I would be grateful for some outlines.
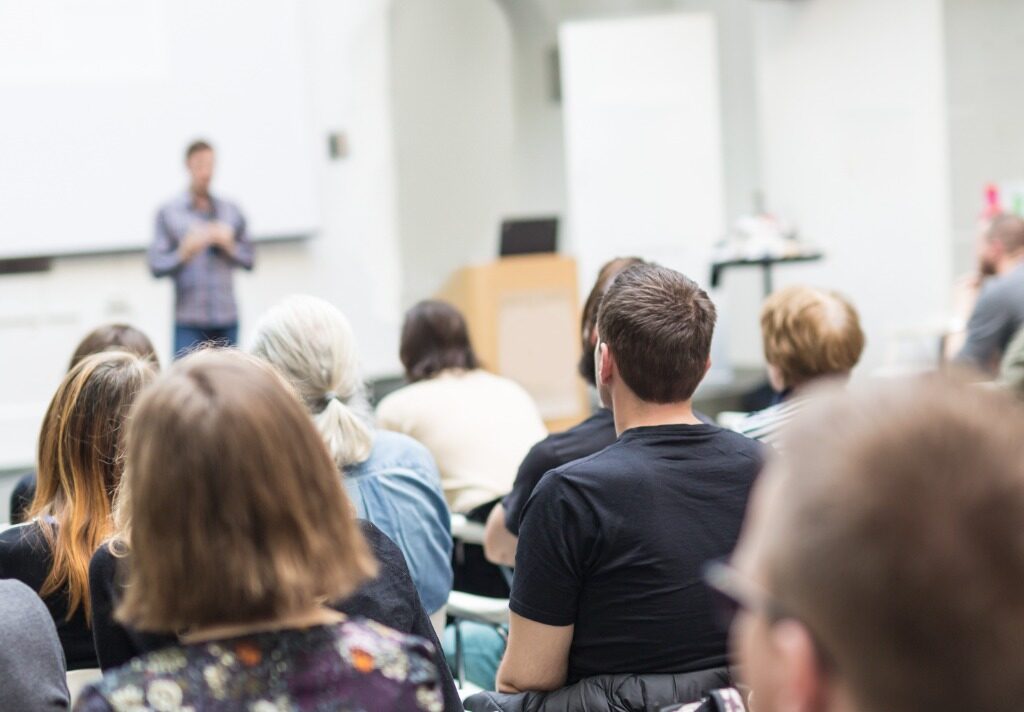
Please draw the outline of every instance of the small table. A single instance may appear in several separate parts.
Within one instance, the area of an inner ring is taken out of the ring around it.
[[[740,267],[759,266],[762,270],[762,277],[764,294],[765,298],[773,292],[772,267],[779,264],[788,264],[820,261],[823,257],[823,253],[807,253],[788,257],[767,257],[756,259],[733,259],[713,262],[711,266],[710,283],[712,288],[718,287],[724,272],[729,268]]]

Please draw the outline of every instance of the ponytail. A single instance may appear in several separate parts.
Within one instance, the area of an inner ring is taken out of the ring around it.
[[[336,464],[341,468],[360,463],[369,458],[372,449],[373,437],[372,431],[368,423],[338,397],[331,393],[323,410],[314,415],[314,422]]]

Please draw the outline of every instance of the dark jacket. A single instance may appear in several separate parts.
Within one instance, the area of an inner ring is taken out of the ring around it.
[[[698,701],[707,696],[711,691],[732,685],[729,669],[723,667],[702,671],[672,674],[636,675],[606,675],[587,678],[573,685],[548,693],[531,692],[512,695],[494,692],[480,692],[465,700],[465,709],[471,712],[657,712],[669,706]]]

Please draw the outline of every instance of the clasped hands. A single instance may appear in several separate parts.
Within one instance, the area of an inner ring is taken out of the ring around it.
[[[235,243],[235,230],[229,225],[222,222],[212,222],[199,224],[191,228],[182,241],[179,248],[179,252],[183,260],[187,261],[206,248],[212,246],[220,248],[230,256],[234,251]]]

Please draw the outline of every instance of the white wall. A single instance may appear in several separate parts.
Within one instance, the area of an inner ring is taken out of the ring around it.
[[[494,0],[396,0],[393,7],[391,52],[393,72],[392,86],[398,190],[398,211],[404,273],[402,300],[407,304],[433,294],[454,270],[467,263],[496,258],[500,220],[510,211],[512,188],[514,128],[512,77],[512,41],[507,19]]]
[[[399,371],[397,353],[401,272],[398,256],[391,128],[388,1],[382,0],[342,3],[331,0],[308,0],[303,5],[303,24],[310,66],[318,68],[309,79],[313,99],[314,145],[324,147],[327,130],[344,130],[350,139],[351,155],[344,161],[330,162],[324,153],[316,156],[323,231],[309,243],[259,246],[256,272],[238,277],[243,334],[252,329],[262,310],[294,291],[312,293],[332,300],[351,317],[366,369],[372,375]],[[0,468],[31,464],[39,420],[78,339],[96,324],[115,320],[132,322],[151,335],[165,359],[170,353],[171,283],[150,279],[142,255],[57,260],[51,273],[0,277],[0,394]],[[180,188],[169,184],[168,193]]]
[[[1021,118],[1024,114],[1024,94],[1019,90],[1020,68],[1024,63],[1024,3],[1001,0],[945,0],[946,55],[949,121],[949,146],[951,166],[951,199],[954,223],[954,264],[957,274],[973,269],[977,219],[983,206],[983,187],[989,182],[1024,181],[1024,133],[1021,129]]]
[[[781,273],[779,283],[805,282],[838,288],[848,294],[861,312],[869,340],[861,371],[869,371],[891,359],[900,334],[936,326],[946,306],[951,258],[942,5],[938,0],[901,0],[898,11],[890,0],[816,0],[805,3],[759,3],[756,11],[758,84],[763,176],[768,202],[796,220],[804,234],[822,246],[828,258],[821,266],[793,267]]]

